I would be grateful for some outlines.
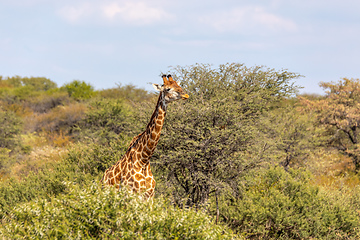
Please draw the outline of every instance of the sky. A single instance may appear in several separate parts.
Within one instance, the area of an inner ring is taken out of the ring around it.
[[[242,63],[249,67],[261,65],[276,70],[286,69],[304,76],[296,80],[296,84],[305,87],[299,92],[323,94],[323,90],[318,86],[319,82],[335,82],[344,77],[351,78],[360,78],[360,1],[356,0],[191,0],[66,0],[59,1],[48,0],[0,0],[0,76],[7,77],[18,75],[24,77],[47,77],[61,86],[74,80],[82,80],[100,90],[130,84],[152,91],[151,83],[161,83],[160,74],[169,72],[172,67],[193,65],[197,63],[212,64],[215,68],[221,64],[230,63]]]

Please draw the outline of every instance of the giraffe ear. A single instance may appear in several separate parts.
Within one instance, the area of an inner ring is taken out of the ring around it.
[[[162,91],[163,87],[158,84],[152,84],[155,90],[160,91]]]

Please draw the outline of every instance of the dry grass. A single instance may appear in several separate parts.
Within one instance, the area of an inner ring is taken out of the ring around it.
[[[322,186],[326,188],[337,189],[341,188],[345,186],[348,187],[353,188],[359,185],[360,181],[359,177],[355,173],[355,168],[351,158],[344,155],[335,151],[336,150],[330,151],[332,150],[319,149],[318,151],[314,152],[307,162],[307,167],[310,171],[314,173],[315,177],[313,182],[317,185]]]
[[[22,143],[26,146],[30,146],[33,150],[33,148],[46,147],[44,146],[57,147],[65,147],[71,143],[72,143],[70,137],[60,130],[59,132],[52,132],[54,133],[48,132],[41,132],[38,134],[31,133],[33,134],[22,135]]]
[[[20,180],[31,172],[36,172],[44,168],[51,168],[52,164],[58,162],[62,160],[64,156],[68,151],[67,145],[71,144],[71,140],[61,132],[52,134],[48,133],[42,133],[38,135],[34,134],[21,135],[22,144],[31,148],[31,151],[27,154],[20,154],[16,157],[16,161],[10,165],[8,167],[7,171],[2,173],[2,179],[5,179],[11,176],[16,178]]]
[[[85,113],[87,109],[87,105],[80,103],[74,103],[76,104],[71,104],[67,106],[58,106],[54,108],[50,111],[42,114],[36,113],[29,117],[25,118],[25,129],[29,132],[38,132],[42,131],[47,132],[58,132],[63,129],[67,128],[73,125],[85,117]]]
[[[48,169],[51,165],[51,163],[55,163],[61,161],[68,151],[67,148],[54,147],[47,145],[48,146],[37,147],[32,150],[29,155],[22,156],[22,160],[11,167],[10,171],[10,175],[20,180],[31,172],[35,172],[35,173],[46,166]]]

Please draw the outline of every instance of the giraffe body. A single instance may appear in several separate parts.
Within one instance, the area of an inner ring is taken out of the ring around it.
[[[122,185],[127,186],[134,192],[140,193],[145,192],[146,198],[153,197],[156,182],[153,177],[150,166],[150,159],[160,138],[161,131],[164,123],[166,112],[167,103],[180,99],[187,99],[189,96],[185,94],[181,87],[174,81],[170,75],[167,76],[163,75],[164,84],[161,86],[153,84],[154,88],[160,92],[156,107],[144,132],[133,138],[124,156],[114,165],[105,171],[102,181],[104,184],[111,185],[116,185],[118,188]]]

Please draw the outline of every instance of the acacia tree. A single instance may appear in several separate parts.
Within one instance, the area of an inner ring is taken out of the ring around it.
[[[318,136],[319,132],[314,125],[314,119],[310,114],[306,114],[297,104],[293,99],[291,100],[284,99],[282,102],[285,106],[274,109],[266,113],[263,117],[261,122],[262,124],[262,132],[267,136],[269,149],[269,157],[282,166],[287,170],[296,164],[301,165],[309,155],[311,150],[317,145],[319,144],[319,138],[313,136]]]
[[[310,100],[302,97],[302,103],[318,113],[317,119],[319,123],[325,125],[327,129],[328,141],[329,145],[336,148],[344,154],[352,158],[357,173],[360,169],[360,133],[359,129],[360,125],[360,79],[350,79],[344,78],[336,82],[325,83],[325,82],[320,83],[321,87],[326,90],[326,96],[321,99]]]
[[[242,173],[257,166],[266,159],[262,157],[262,152],[267,148],[261,138],[257,125],[257,120],[260,115],[269,108],[270,104],[294,93],[297,89],[291,81],[298,76],[297,74],[258,67],[248,68],[241,64],[229,64],[221,65],[217,68],[213,68],[209,65],[199,65],[185,67],[178,67],[174,69],[174,78],[181,81],[182,86],[191,97],[185,102],[175,103],[170,106],[160,142],[153,158],[156,173],[155,176],[162,176],[156,180],[159,184],[158,191],[165,191],[170,189],[174,199],[177,204],[185,203],[189,205],[196,205],[204,203],[212,195],[217,195],[225,191],[236,192],[238,187],[237,180]]]

